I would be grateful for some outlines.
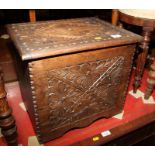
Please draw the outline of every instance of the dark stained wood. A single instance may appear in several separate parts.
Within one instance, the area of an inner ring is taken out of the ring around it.
[[[11,39],[4,39],[0,38],[0,65],[3,71],[4,77],[3,76],[5,84],[7,82],[17,81],[15,80],[17,80],[17,76],[15,70],[14,64],[14,60],[13,59],[10,51],[13,49],[9,46],[10,40]],[[0,32],[0,36],[2,34],[6,34],[6,32],[4,31],[4,27],[2,27],[2,28],[4,32],[2,32],[1,34]]]
[[[3,74],[1,68],[0,71],[0,126],[2,129],[2,133],[8,145],[18,145],[17,138],[17,134],[15,122],[14,117],[12,115],[12,111],[8,104],[7,100],[6,99],[6,92],[4,88]]]
[[[142,74],[143,76],[144,67],[148,52],[150,40],[150,36],[152,31],[153,31],[153,27],[143,27],[143,34],[142,34],[144,39],[143,40],[141,43],[140,47],[142,50],[139,54],[138,56],[136,69],[135,78],[133,85],[134,86],[133,89],[135,94],[137,90],[140,86],[141,84]]]
[[[102,145],[106,146],[150,146],[155,145],[154,141],[155,135],[154,136],[155,132],[155,121],[152,122],[147,124],[142,127],[139,128],[118,138],[111,141],[105,144]]]
[[[18,50],[18,52],[16,57],[22,95],[34,127],[40,142],[43,143],[60,136],[69,130],[74,128],[85,127],[97,119],[103,117],[109,117],[120,112],[123,107],[126,95],[132,64],[133,57],[135,50],[135,44],[143,39],[141,37],[125,30],[115,27],[110,24],[95,18],[83,18],[79,19],[75,19],[40,22],[33,23],[15,24],[8,26],[9,32]]]
[[[109,141],[110,142],[112,143],[112,140],[114,140],[118,138],[129,133],[131,133],[131,132],[141,128],[142,127],[150,123],[155,122],[155,111],[154,111],[150,113],[146,115],[145,115],[133,120],[133,121],[123,123],[122,125],[118,126],[115,127],[110,130],[111,133],[112,134],[106,137],[104,137],[100,134],[95,135],[92,137],[90,137],[81,141],[77,142],[71,145],[74,146],[90,146],[105,145],[103,144],[107,145]],[[137,139],[137,141],[136,140],[136,139],[131,142],[133,144],[134,144],[139,141],[138,140],[139,139],[139,140],[143,137]],[[99,140],[97,141],[93,141],[93,137],[99,137]],[[116,144],[118,141],[116,140]]]
[[[140,26],[145,27],[155,27],[155,20],[153,19],[142,18],[136,17],[136,14],[135,16],[131,16],[123,13],[119,11],[119,20],[123,21],[129,24]]]
[[[31,23],[14,24],[8,25],[8,31],[10,31],[11,38],[13,39],[16,46],[23,61],[24,60],[29,60],[47,57],[49,56],[53,56],[65,54],[74,53],[86,50],[90,50],[109,47],[118,45],[130,44],[138,42],[142,39],[139,35],[136,35],[125,30],[114,26],[97,18],[91,17],[93,18],[82,18],[63,20],[46,21]],[[116,33],[120,35],[120,37],[115,37]]]
[[[140,46],[142,49],[142,51],[140,51],[137,62],[137,67],[136,69],[135,80],[133,84],[135,94],[137,90],[140,86],[141,84],[142,74],[143,76],[144,66],[146,61],[149,45],[151,32],[154,30],[155,24],[155,19],[140,18],[135,16],[131,16],[127,14],[125,14],[121,12],[117,9],[118,10],[114,10],[115,13],[112,14],[112,21],[116,21],[112,23],[114,24],[114,25],[120,21],[122,21],[126,23],[143,27],[143,31],[142,35],[144,38]]]

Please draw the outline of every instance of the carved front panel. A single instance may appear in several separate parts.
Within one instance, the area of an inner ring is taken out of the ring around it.
[[[50,121],[52,128],[56,128],[61,126],[67,123],[73,123],[87,117],[93,116],[93,115],[102,111],[106,111],[114,106],[117,95],[117,88],[120,84],[121,74],[122,69],[124,60],[124,57],[118,56],[119,57],[110,58],[106,60],[99,60],[81,63],[80,64],[57,69],[50,70],[48,73],[48,102],[50,110]]]
[[[29,64],[30,83],[31,87],[32,95],[32,102],[34,109],[34,113],[38,135],[44,142],[50,139],[53,139],[62,135],[67,131],[74,128],[84,127],[96,120],[103,117],[109,117],[114,115],[118,113],[122,110],[128,85],[130,70],[131,69],[134,46],[129,45],[129,46],[118,47],[103,49],[92,51],[83,52],[75,54],[65,55],[34,61]]]

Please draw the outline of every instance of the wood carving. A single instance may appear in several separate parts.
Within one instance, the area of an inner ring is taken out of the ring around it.
[[[92,115],[102,111],[102,110],[106,110],[114,106],[114,101],[117,97],[117,88],[120,83],[120,79],[121,71],[123,66],[124,58],[120,56],[121,57],[114,57],[113,59],[101,60],[90,62],[82,63],[76,66],[71,66],[59,69],[49,71],[48,84],[48,96],[49,102],[48,100],[51,116],[50,115],[51,124],[53,129],[67,123],[73,123],[78,120],[82,119],[86,116],[87,117],[93,116]]]
[[[43,143],[63,135],[66,132],[74,128],[79,128],[84,127],[90,124],[94,121],[100,118],[112,116],[122,111],[127,89],[134,51],[135,45],[136,42],[142,39],[141,37],[132,33],[96,18],[80,18],[76,19],[72,19],[29,23],[12,24],[8,26],[9,33],[18,50],[18,54],[16,57],[22,95],[26,106],[29,112],[31,119],[39,140],[39,142]]]
[[[3,134],[6,141],[8,145],[18,145],[17,140],[17,134],[15,122],[14,117],[12,115],[12,111],[8,104],[7,100],[6,99],[6,92],[4,88],[3,74],[0,68],[0,126],[2,129],[2,134]]]

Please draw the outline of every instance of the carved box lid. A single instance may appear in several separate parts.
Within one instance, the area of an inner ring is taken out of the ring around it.
[[[62,54],[71,53],[85,50],[89,50],[108,47],[113,46],[118,46],[126,44],[130,44],[138,42],[142,40],[142,37],[126,30],[120,28],[112,25],[104,21],[94,17],[87,18],[82,18],[68,19],[48,21],[44,21],[32,23],[25,23],[13,24],[7,25],[8,31],[14,43],[17,48],[22,60],[28,60],[46,57],[49,56],[54,56]]]

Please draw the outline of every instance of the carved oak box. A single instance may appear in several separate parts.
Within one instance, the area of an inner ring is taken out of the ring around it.
[[[93,18],[83,18],[47,21],[32,23],[24,23],[8,25],[8,31],[17,49],[16,59],[17,61],[18,75],[23,99],[31,118],[40,143],[43,143],[60,136],[69,130],[75,128],[84,127],[96,120],[103,117],[110,117],[118,113],[122,110],[126,95],[135,47],[137,42],[141,41],[141,37],[125,30],[114,26],[97,18],[91,17]]]

